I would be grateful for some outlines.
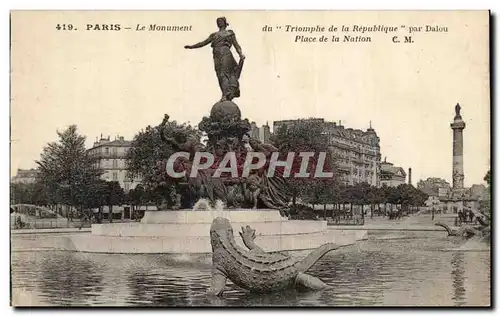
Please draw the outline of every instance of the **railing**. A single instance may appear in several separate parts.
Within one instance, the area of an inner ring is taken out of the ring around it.
[[[18,222],[14,219],[12,219],[11,224],[11,229],[17,230],[18,229],[46,229],[69,228],[91,228],[91,223],[87,221],[81,222],[83,221],[77,220],[69,221],[69,220],[58,218],[60,219],[31,219],[26,221]]]
[[[478,224],[476,217],[471,220],[469,218],[465,219],[461,219],[457,216],[456,218],[455,216],[455,226],[462,226],[463,224],[470,225]]]
[[[99,159],[106,159],[104,158],[111,159],[125,159],[127,154],[123,152],[119,152],[113,153],[114,152],[111,152],[107,153],[95,153],[91,156],[94,158]]]
[[[343,225],[364,225],[364,218],[360,216],[349,216],[345,217],[341,216],[331,218],[327,218],[327,224],[328,226]]]

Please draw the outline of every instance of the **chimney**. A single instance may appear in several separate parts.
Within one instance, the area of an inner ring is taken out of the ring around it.
[[[408,173],[408,184],[411,185],[412,185],[412,168],[409,168]]]

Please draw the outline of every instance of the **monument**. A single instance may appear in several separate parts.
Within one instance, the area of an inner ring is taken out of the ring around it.
[[[453,154],[452,177],[452,192],[453,196],[457,197],[461,197],[464,193],[464,178],[463,155],[463,130],[465,129],[466,125],[462,118],[460,112],[461,108],[458,102],[455,107],[455,116],[453,122],[449,125],[453,131]]]
[[[233,31],[227,29],[228,24],[224,16],[216,20],[219,30],[200,43],[185,46],[186,49],[201,48],[211,43],[215,71],[221,92],[221,99],[213,105],[209,116],[203,118],[197,128],[209,137],[205,146],[196,137],[181,135],[177,137],[167,137],[160,131],[161,139],[170,144],[179,152],[189,154],[175,160],[171,167],[177,173],[184,173],[179,177],[172,177],[167,170],[170,166],[168,160],[156,166],[159,176],[159,183],[169,186],[169,196],[175,196],[174,203],[162,205],[159,211],[146,211],[141,222],[100,224],[92,224],[91,235],[72,236],[67,246],[71,250],[108,253],[210,254],[212,250],[210,232],[212,221],[220,216],[238,226],[252,226],[260,233],[255,238],[265,251],[293,251],[314,249],[331,242],[340,245],[351,244],[366,237],[366,230],[343,231],[328,229],[326,221],[289,220],[286,215],[289,201],[286,179],[278,168],[272,177],[268,176],[270,154],[279,153],[277,148],[250,137],[250,122],[241,118],[241,110],[232,100],[241,96],[239,82],[245,57]],[[247,176],[217,174],[217,168],[224,163],[228,153],[233,154],[239,174],[244,168],[247,155],[253,152],[260,153],[267,158],[262,165],[250,171]],[[215,159],[209,168],[199,169],[194,158],[197,154],[208,154]],[[230,50],[233,45],[240,58],[237,64]],[[235,241],[243,246],[242,238],[235,234]],[[194,178],[190,173],[195,167],[198,172]],[[162,126],[170,119],[165,115]],[[199,210],[201,204],[205,210]],[[189,208],[181,207],[189,204]]]

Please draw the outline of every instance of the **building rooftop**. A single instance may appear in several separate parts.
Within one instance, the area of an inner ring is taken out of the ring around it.
[[[404,169],[402,167],[394,166],[394,164],[386,161],[382,162],[381,161],[380,168],[381,173],[383,173],[397,175],[404,177],[406,177],[406,173]]]
[[[296,119],[275,121],[273,125],[286,124],[291,124],[300,120],[318,122],[323,123],[325,128],[330,134],[330,135],[354,140],[358,142],[367,143],[371,143],[377,135],[375,130],[372,127],[371,120],[368,130],[364,131],[360,129],[346,128],[342,125],[342,121],[336,122],[328,122],[321,118],[309,118],[307,119]]]
[[[121,136],[117,136],[117,138],[116,139],[111,141],[109,136],[106,138],[102,138],[102,135],[99,141],[94,142],[94,144],[92,148],[103,147],[101,146],[120,147],[126,147],[131,146],[131,141],[126,140]]]

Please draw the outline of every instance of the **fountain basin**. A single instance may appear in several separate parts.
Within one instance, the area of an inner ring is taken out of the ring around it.
[[[194,237],[199,236],[207,236],[210,229],[211,223],[173,223],[153,224],[131,223],[118,223],[116,224],[110,224],[92,225],[92,235],[124,237],[169,237],[190,236]],[[235,232],[235,237],[239,236],[240,227],[249,225],[256,230],[256,235],[283,235],[306,234],[325,232],[327,224],[326,221],[287,221],[265,222],[232,222],[231,223]]]
[[[189,254],[207,254],[212,252],[210,241],[210,225],[215,217],[224,217],[229,219],[233,227],[236,243],[244,247],[243,243],[239,235],[240,227],[249,225],[256,229],[256,243],[266,251],[297,251],[314,249],[328,242],[332,242],[342,245],[353,244],[358,240],[366,237],[366,231],[356,231],[328,229],[326,221],[315,221],[289,220],[281,216],[278,210],[257,210],[205,211],[180,210],[174,211],[147,212],[140,223],[123,223],[93,224],[91,234],[81,234],[68,237],[67,248],[74,251],[102,253],[138,253]]]
[[[279,211],[268,209],[264,210],[242,209],[221,210],[199,211],[195,211],[188,209],[189,210],[167,211],[146,211],[141,221],[142,224],[183,223],[187,224],[198,223],[206,223],[211,224],[216,217],[222,217],[227,219],[231,222],[275,222],[288,221],[287,217],[282,217]]]

